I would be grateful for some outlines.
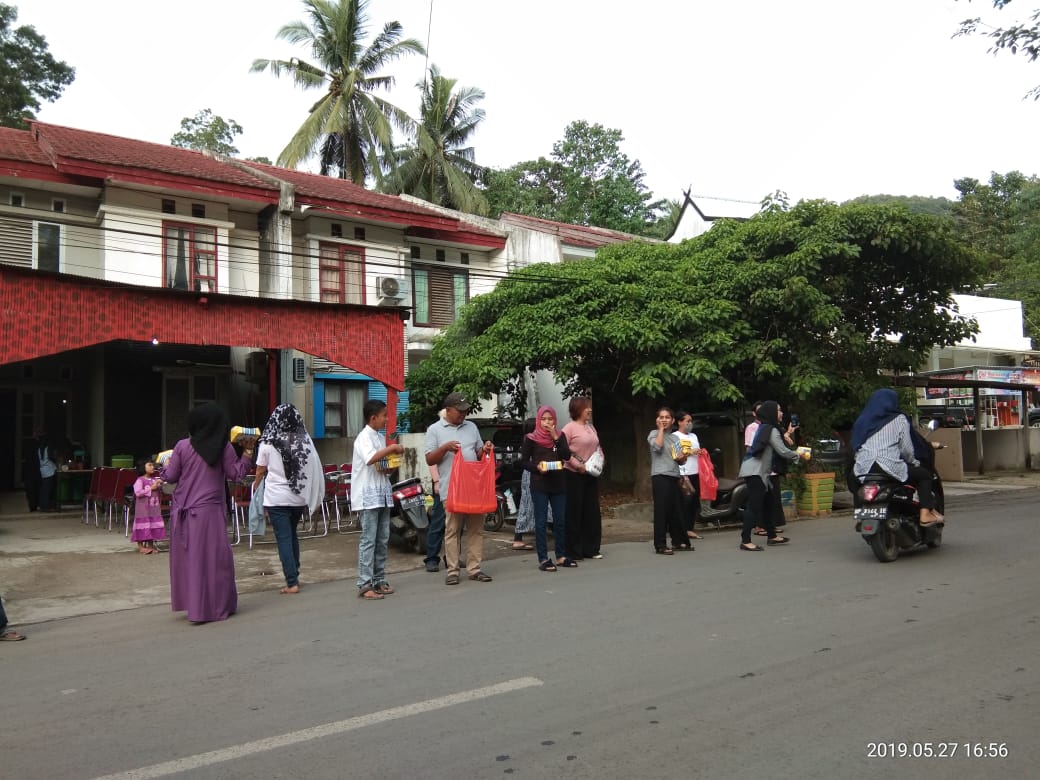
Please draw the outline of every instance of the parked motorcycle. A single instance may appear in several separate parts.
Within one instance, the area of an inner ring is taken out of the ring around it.
[[[496,533],[507,521],[515,525],[520,498],[522,471],[519,447],[514,447],[510,444],[501,449],[495,448],[496,468],[496,492],[497,506],[496,511],[487,513],[484,522],[484,530]]]
[[[922,526],[919,521],[920,506],[916,486],[905,484],[884,475],[868,474],[855,492],[854,503],[855,529],[870,547],[879,561],[884,563],[895,561],[900,552],[921,546],[938,548],[942,542],[943,522]],[[944,498],[941,478],[933,472],[933,486],[936,508],[941,514],[944,510]]]
[[[705,523],[715,523],[717,527],[726,522],[742,523],[744,510],[748,497],[748,490],[743,478],[731,479],[719,477],[716,499],[706,505],[702,501],[700,520]]]
[[[420,477],[415,477],[392,484],[394,505],[391,511],[390,524],[391,540],[395,540],[423,555],[427,553],[427,541],[429,521],[424,491]]]

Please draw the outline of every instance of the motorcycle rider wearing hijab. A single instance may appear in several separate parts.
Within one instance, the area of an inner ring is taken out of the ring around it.
[[[860,482],[869,473],[882,474],[901,482],[909,482],[917,486],[920,503],[920,524],[927,525],[942,521],[943,517],[935,508],[935,500],[932,489],[932,472],[924,467],[915,452],[915,444],[909,419],[900,409],[896,392],[888,388],[882,388],[873,393],[853,426],[850,443],[854,456],[853,473]]]

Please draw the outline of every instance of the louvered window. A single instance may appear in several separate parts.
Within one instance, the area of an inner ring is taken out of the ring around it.
[[[0,262],[7,264],[31,268],[33,264],[32,255],[32,225],[31,221],[7,219],[0,218]]]
[[[447,327],[453,323],[462,307],[468,300],[468,272],[457,269],[415,266],[412,273],[414,304],[414,320],[416,325],[430,327]]]

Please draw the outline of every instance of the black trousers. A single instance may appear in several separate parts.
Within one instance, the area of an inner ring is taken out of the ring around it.
[[[680,494],[677,475],[652,475],[652,479],[654,545],[656,550],[666,548],[666,533],[671,536],[673,546],[690,543],[682,527]]]
[[[908,466],[908,477],[907,482],[917,487],[920,506],[925,509],[935,509],[935,501],[932,487],[933,479],[933,474],[931,470],[921,465],[913,466]],[[870,468],[870,473],[883,474],[892,479],[898,479],[885,471],[876,461]]]
[[[772,490],[763,479],[757,476],[750,476],[745,480],[748,491],[748,498],[744,511],[741,538],[742,544],[750,544],[752,537],[752,531],[756,525],[766,529],[768,539],[776,538],[776,532],[773,513],[769,506],[771,500],[770,493],[776,493],[775,499],[779,502],[779,490]]]
[[[598,491],[598,478],[577,472],[565,470],[567,557],[579,559],[588,558],[600,553],[602,533],[602,522]]]
[[[693,495],[688,495],[681,492],[681,500],[683,527],[685,532],[695,531],[696,522],[700,519],[700,501],[699,478],[696,474],[687,476],[689,483],[693,488]]]

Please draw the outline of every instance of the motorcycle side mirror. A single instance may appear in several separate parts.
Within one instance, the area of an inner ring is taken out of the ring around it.
[[[939,428],[938,420],[933,418],[929,421],[928,425],[928,429],[933,431]]]

